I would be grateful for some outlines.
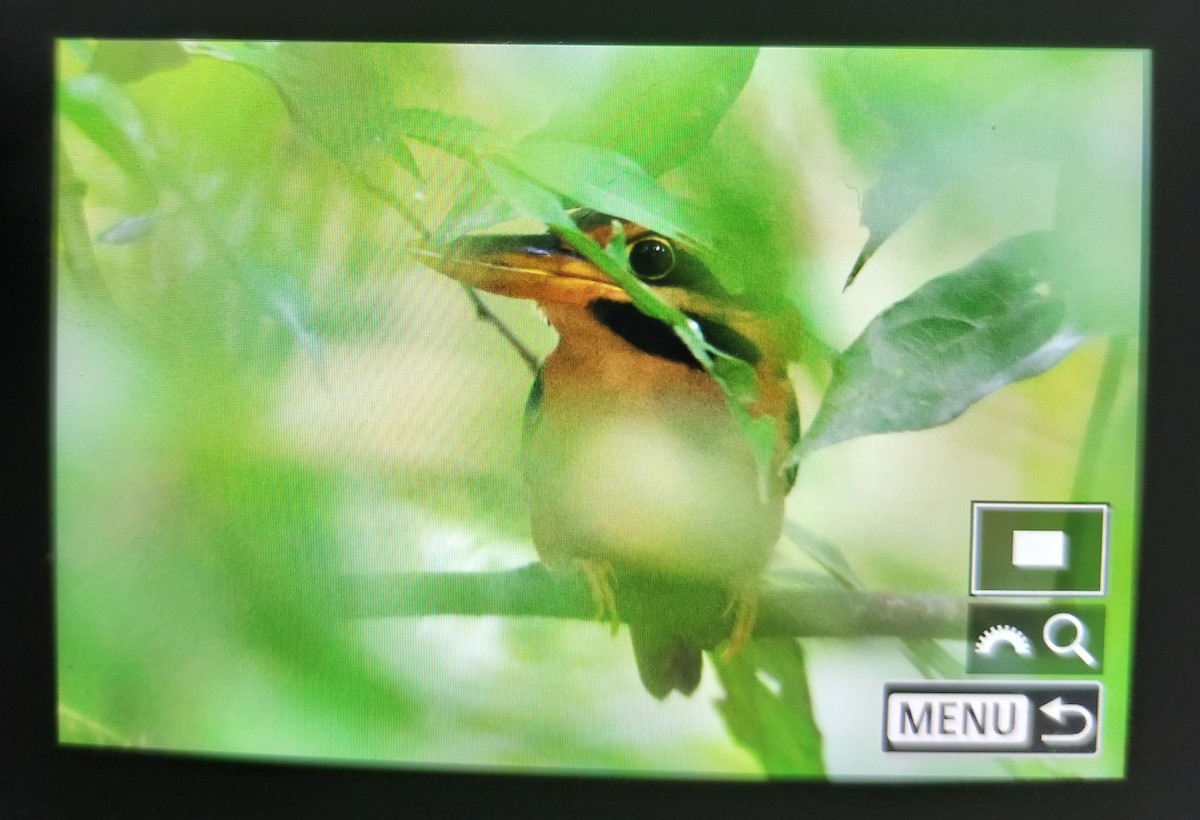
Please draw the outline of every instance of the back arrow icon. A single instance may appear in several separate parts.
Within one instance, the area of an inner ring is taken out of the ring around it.
[[[1096,734],[1096,723],[1094,715],[1086,707],[1076,704],[1065,703],[1060,695],[1053,700],[1041,706],[1040,710],[1055,722],[1064,726],[1071,715],[1083,718],[1084,722],[1083,728],[1078,732],[1070,734],[1041,734],[1041,741],[1048,746],[1084,746],[1090,743]]]

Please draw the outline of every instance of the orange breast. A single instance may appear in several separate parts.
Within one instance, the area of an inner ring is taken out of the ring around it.
[[[542,375],[542,400],[537,423],[530,428],[526,445],[534,540],[546,565],[564,567],[572,557],[603,557],[620,566],[691,576],[734,580],[757,576],[765,566],[781,531],[783,487],[764,501],[759,495],[755,460],[716,383],[702,370],[648,355],[618,337],[583,309],[548,305],[547,316],[560,332],[561,342],[545,363]],[[767,403],[785,401],[781,384],[762,391],[763,411],[771,410]]]

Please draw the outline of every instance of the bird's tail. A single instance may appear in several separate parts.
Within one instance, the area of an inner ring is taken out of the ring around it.
[[[701,678],[702,663],[701,650],[693,645],[653,624],[630,623],[630,632],[633,649],[641,681],[647,690],[657,699],[662,700],[674,690],[688,697],[696,690]]]

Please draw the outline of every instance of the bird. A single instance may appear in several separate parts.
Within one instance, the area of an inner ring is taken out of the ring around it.
[[[615,589],[628,577],[697,583],[723,591],[732,625],[722,658],[735,658],[750,640],[757,619],[760,581],[781,534],[785,498],[796,481],[796,468],[784,464],[801,431],[798,405],[786,365],[798,318],[793,310],[764,310],[749,297],[729,292],[697,253],[683,243],[634,222],[584,207],[569,212],[577,228],[605,248],[623,232],[630,271],[662,300],[683,312],[713,347],[750,365],[758,385],[750,416],[772,418],[776,429],[774,450],[764,483],[763,467],[734,416],[721,387],[669,324],[642,312],[616,282],[551,229],[539,234],[468,233],[425,255],[426,265],[462,283],[502,296],[534,300],[560,339],[539,367],[526,403],[522,434],[523,470],[530,501],[531,534],[541,562],[551,572],[583,572],[602,619],[620,622]],[[648,615],[627,619],[641,683],[660,701],[674,691],[691,696],[701,680],[703,647],[673,619],[652,607]]]

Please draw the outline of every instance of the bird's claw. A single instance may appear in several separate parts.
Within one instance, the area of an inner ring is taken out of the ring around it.
[[[729,604],[725,611],[726,617],[732,612],[734,616],[734,623],[728,644],[721,654],[722,661],[728,662],[736,658],[750,641],[757,621],[759,606],[759,596],[757,590],[751,586],[734,591],[731,596]]]
[[[611,633],[615,636],[618,632],[620,621],[614,590],[616,583],[615,570],[609,561],[598,559],[585,559],[580,562],[590,587],[593,599],[597,606],[596,620],[609,621],[611,625]]]

